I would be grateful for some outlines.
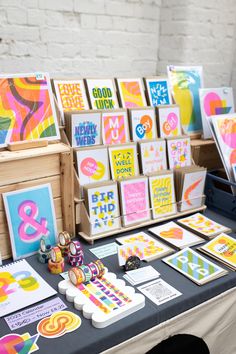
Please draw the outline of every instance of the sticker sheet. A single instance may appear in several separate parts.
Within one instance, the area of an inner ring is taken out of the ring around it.
[[[87,79],[86,82],[89,96],[92,109],[104,110],[109,109],[118,109],[119,107],[116,92],[114,83],[112,79]]]
[[[128,124],[127,111],[125,110],[112,110],[114,111],[104,112],[102,114],[102,131],[103,143],[108,145],[117,144],[121,144],[129,142],[129,133]]]
[[[148,108],[144,109],[130,109],[129,112],[129,117],[131,129],[131,133],[132,139],[133,141],[137,141],[147,139],[153,139],[157,137],[157,133],[156,120],[155,112],[153,108]]]
[[[124,177],[134,176],[138,175],[139,171],[137,156],[137,148],[136,144],[128,144],[126,145],[110,147],[108,148],[109,154],[110,164],[112,179],[116,179],[114,180],[120,179]]]
[[[141,78],[136,78],[132,79],[117,79],[117,84],[119,92],[121,102],[121,106],[125,108],[129,108],[142,107],[147,106],[146,99],[145,97],[143,84]]]
[[[49,75],[45,73],[33,73],[31,74],[8,74],[0,75],[0,148],[7,146],[8,143],[12,143],[27,140],[43,139],[46,140],[56,140],[60,139],[60,135],[59,130],[56,112],[54,104],[52,92]]]
[[[159,139],[158,140],[154,140],[149,142],[147,141],[143,142],[139,142],[139,146],[140,154],[139,154],[141,161],[142,172],[144,175],[147,174],[167,169],[166,147],[166,143],[165,140]]]
[[[156,107],[160,105],[168,105],[172,104],[172,98],[170,93],[169,82],[167,77],[155,77],[153,78],[147,78],[145,79],[148,95],[149,100],[149,104],[154,107]]]
[[[168,155],[169,167],[170,169],[183,167],[192,165],[191,164],[191,153],[190,138],[188,137],[182,137],[178,138],[175,138],[167,139],[167,151]]]

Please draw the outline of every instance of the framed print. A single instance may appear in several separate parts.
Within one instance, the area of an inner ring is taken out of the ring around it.
[[[86,79],[87,88],[91,106],[92,109],[102,110],[111,109],[118,109],[119,107],[116,92],[116,90],[113,79]]]
[[[144,175],[149,173],[153,173],[159,171],[168,169],[167,168],[166,146],[166,143],[164,139],[155,139],[157,140],[144,141],[140,141],[138,145],[139,147],[139,151],[140,161],[142,172]]]
[[[136,141],[148,139],[153,139],[157,137],[156,117],[154,108],[132,108],[128,110],[129,114],[129,119],[132,141]]]
[[[183,167],[191,165],[191,154],[190,137],[184,136],[179,136],[181,137],[172,138],[168,138],[167,141],[167,152],[168,156],[169,166],[170,169]]]
[[[175,66],[171,65],[167,66],[167,70],[172,94],[176,104],[178,104],[180,108],[180,113],[182,126],[185,134],[194,134],[202,132],[202,126],[200,105],[199,94],[199,89],[203,87],[203,77],[202,73],[203,71],[201,66]]]
[[[167,105],[163,106],[159,106],[157,109],[158,115],[158,123],[159,133],[161,138],[169,137],[173,137],[182,135],[182,131],[180,115],[180,110],[178,105]]]
[[[219,88],[215,88],[199,89],[200,102],[202,122],[203,128],[203,138],[208,139],[212,138],[212,136],[207,117],[222,114],[234,113],[234,102],[233,91],[231,87],[221,87]]]
[[[154,107],[156,107],[160,105],[171,105],[172,103],[172,99],[170,91],[169,82],[167,77],[161,77],[156,76],[158,77],[146,78],[145,77],[145,82],[148,95],[149,104]]]
[[[116,180],[122,178],[131,176],[135,176],[139,174],[139,169],[137,155],[137,147],[135,143],[129,143],[131,144],[127,144],[116,146],[109,146],[108,150],[109,152],[109,156],[111,173],[112,179]]]
[[[42,236],[48,237],[50,244],[53,245],[57,242],[57,232],[56,219],[51,187],[50,183],[45,185],[36,186],[5,193],[3,193],[3,198],[9,230],[13,256],[14,260],[26,257],[31,255],[37,253],[40,247],[40,240]]]
[[[121,106],[125,108],[129,108],[142,107],[147,106],[146,98],[145,97],[143,83],[141,78],[127,79],[129,78],[123,79],[118,78],[117,81],[118,90],[121,103]]]
[[[48,140],[56,140],[60,139],[60,135],[51,86],[49,75],[46,73],[32,73],[30,74],[4,74],[0,75],[0,99],[1,103],[0,110],[0,148],[5,146],[9,143],[39,139]]]
[[[106,111],[102,112],[102,133],[103,143],[107,145],[120,144],[126,143],[129,142],[129,131],[128,124],[127,111],[123,109],[117,109],[119,110],[114,110]]]
[[[65,113],[65,126],[68,139],[72,147],[83,147],[97,145],[101,144],[102,139],[101,138],[101,111],[95,111],[89,110],[91,111],[81,111],[69,112]]]

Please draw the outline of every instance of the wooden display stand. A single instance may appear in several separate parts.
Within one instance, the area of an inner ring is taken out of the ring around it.
[[[51,183],[56,215],[58,232],[64,230],[75,235],[74,191],[73,157],[70,147],[62,143],[53,143],[45,146],[34,148],[20,147],[21,150],[16,151],[14,146],[10,151],[4,150],[0,152],[0,248],[3,259],[11,257],[10,239],[7,224],[2,197],[2,193],[43,184],[47,183]]]
[[[222,168],[222,163],[220,158],[219,153],[214,140],[213,140],[192,139],[194,140],[191,140],[191,146],[192,160],[193,158],[195,164],[200,166],[205,167],[209,170]]]

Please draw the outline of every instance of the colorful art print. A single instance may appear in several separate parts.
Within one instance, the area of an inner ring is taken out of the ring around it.
[[[166,145],[165,140],[158,139],[160,140],[155,140],[148,142],[139,142],[140,154],[141,163],[142,169],[143,174],[146,174],[155,172],[167,169],[166,149]]]
[[[119,107],[114,83],[112,79],[86,79],[86,82],[89,96],[92,109],[98,109],[102,110],[111,109],[118,109]]]
[[[207,254],[211,255],[222,261],[226,264],[233,267],[236,271],[236,241],[234,238],[222,233],[212,240],[208,242],[208,243],[201,247],[201,250],[207,252]]]
[[[96,187],[90,187],[86,188],[85,193],[86,203],[90,219],[91,233],[93,235],[95,235],[106,232],[110,232],[120,227],[120,218],[119,203],[117,185],[116,183],[109,183],[106,185],[99,185],[98,183]]]
[[[169,222],[162,225],[154,227],[149,229],[149,231],[161,238],[163,240],[174,246],[179,249],[190,246],[198,244],[204,241],[203,240],[203,239],[196,235],[190,232],[178,225],[174,222]]]
[[[209,116],[223,114],[234,113],[234,101],[233,92],[232,88],[228,87],[220,87],[222,88],[208,89],[199,89],[201,111],[203,130],[203,135],[204,139],[208,139],[212,137],[211,131],[209,125],[207,118]]]
[[[174,137],[181,135],[182,133],[181,127],[180,110],[178,105],[173,105],[169,106],[165,105],[167,106],[159,106],[158,109],[158,118],[160,137],[162,138],[169,137],[173,136]]]
[[[234,176],[234,180],[236,183],[236,164],[232,164],[232,167]]]
[[[122,79],[118,78],[117,80],[117,84],[121,102],[121,106],[125,108],[129,108],[142,107],[147,106],[143,85],[141,78],[127,79]]]
[[[159,218],[168,215],[174,214],[177,212],[175,196],[174,181],[173,173],[166,173],[162,172],[164,173],[159,175],[149,177],[149,185],[151,205],[152,211],[152,215],[153,219]]]
[[[191,154],[190,137],[181,137],[177,138],[173,138],[167,139],[167,151],[168,155],[169,167],[170,169],[174,168],[178,168],[188,166],[192,165],[191,164]]]
[[[60,136],[55,108],[53,98],[49,75],[45,73],[32,74],[10,74],[0,75],[0,148],[5,146],[9,143],[21,141],[38,139],[51,140],[56,140],[60,139]]]
[[[62,116],[64,112],[73,111],[88,110],[89,108],[88,102],[85,89],[83,80],[82,79],[80,80],[53,80],[54,84],[56,96],[58,103],[59,108],[62,114]]]
[[[201,169],[203,170],[186,173],[184,175],[182,193],[181,200],[180,211],[184,211],[202,206],[204,198],[204,191],[206,175],[206,169]]]
[[[57,232],[56,219],[51,187],[50,183],[45,185],[36,186],[5,193],[3,193],[3,198],[9,230],[12,250],[14,260],[29,256],[38,252],[40,245],[40,238],[45,235],[49,238],[51,245],[55,244],[57,240]]]
[[[102,148],[88,148],[87,149],[83,148],[76,150],[77,164],[77,169],[80,181],[81,186],[86,184],[100,182],[109,180],[110,176],[109,169],[108,152],[106,147]]]
[[[216,139],[218,148],[219,148],[221,157],[225,166],[226,172],[229,179],[233,181],[234,177],[232,165],[236,163],[236,114],[228,114],[224,115],[210,116],[212,126],[213,126],[215,138]]]
[[[230,229],[225,226],[218,223],[214,221],[200,213],[195,214],[182,219],[177,220],[177,222],[183,226],[191,229],[199,233],[208,237],[215,236],[223,232],[230,232]]]
[[[208,260],[190,248],[186,248],[174,254],[163,259],[164,262],[178,271],[199,285],[206,283],[228,273],[225,270],[213,263]]]
[[[121,144],[129,142],[129,131],[128,126],[127,111],[125,110],[111,110],[113,111],[108,111],[102,112],[102,131],[103,143],[108,145],[117,144]]]
[[[65,114],[65,119],[66,129],[68,133],[70,142],[72,147],[83,147],[97,145],[101,144],[101,112],[87,111],[85,112],[81,112],[71,113]]]
[[[137,109],[130,109],[129,112],[129,117],[131,129],[131,134],[133,142],[134,141],[136,141],[144,139],[153,139],[157,137],[156,117],[154,108],[145,108],[139,109],[135,108]]]
[[[119,266],[124,266],[128,258],[132,256],[135,256],[142,260],[144,259],[144,245],[143,243],[135,242],[131,244],[124,244],[120,246],[118,246],[118,258]]]
[[[139,177],[141,178],[129,179],[118,182],[120,183],[120,190],[121,200],[123,225],[127,226],[149,220],[150,218],[149,202],[148,185],[148,177]]]
[[[31,335],[27,332],[22,334],[12,333],[11,331],[11,333],[4,336],[0,337],[0,353],[5,354],[22,354],[20,353],[30,354],[38,350],[39,350],[39,348],[37,344],[36,344],[39,337],[39,334]]]
[[[151,106],[156,107],[160,105],[168,105],[172,104],[172,99],[169,86],[168,78],[166,77],[154,77],[152,78],[146,78],[145,81],[147,89],[148,94],[149,102]]]
[[[0,280],[1,284],[0,301],[0,317],[4,316],[31,305],[43,300],[56,294],[57,292],[50,286],[46,282],[29,264],[25,259],[23,259],[16,262],[8,264],[4,266],[0,267]]]
[[[126,144],[128,145],[110,147],[108,148],[109,154],[110,164],[112,179],[116,180],[125,177],[133,176],[138,175],[139,172],[137,156],[137,149],[136,144]]]
[[[180,105],[180,111],[181,121],[183,129],[186,134],[193,134],[202,132],[201,112],[200,108],[199,91],[200,88],[203,87],[202,68],[201,66],[174,66],[170,65],[172,66],[167,66],[168,76],[171,88],[172,94],[176,104]]]
[[[120,237],[116,239],[119,243],[124,244],[131,244],[135,242],[142,243],[144,244],[144,260],[149,261],[159,258],[168,254],[172,252],[173,251],[172,249],[161,242],[148,235],[148,234],[144,232],[141,232],[130,235],[124,236],[125,237]]]

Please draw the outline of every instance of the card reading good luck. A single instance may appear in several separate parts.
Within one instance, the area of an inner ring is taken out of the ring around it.
[[[111,79],[87,79],[86,82],[92,109],[101,109],[99,110],[115,109],[119,108],[116,92],[115,86],[113,80]]]

